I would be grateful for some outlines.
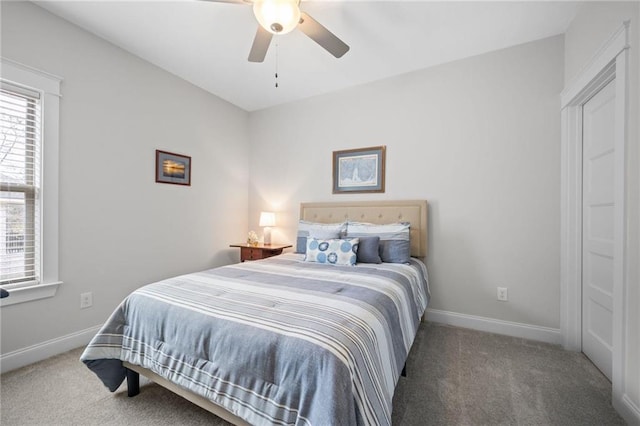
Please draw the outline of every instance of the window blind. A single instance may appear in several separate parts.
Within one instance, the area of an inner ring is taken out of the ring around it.
[[[41,145],[41,102],[39,93],[3,82],[0,88],[0,253],[0,286],[7,289],[40,283],[40,249]]]

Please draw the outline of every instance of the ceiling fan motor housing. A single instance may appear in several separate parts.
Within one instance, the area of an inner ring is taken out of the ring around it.
[[[253,8],[254,14],[260,25],[266,30],[274,34],[285,34],[293,30],[297,26],[300,19],[299,0],[256,0],[253,4]]]

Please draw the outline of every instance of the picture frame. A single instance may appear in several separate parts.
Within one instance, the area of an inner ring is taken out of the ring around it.
[[[156,162],[155,181],[158,183],[163,183],[190,186],[191,184],[191,157],[184,155],[169,152],[160,150],[156,150]]]
[[[385,193],[385,174],[386,146],[375,146],[364,148],[337,151],[333,151],[333,194],[356,193]]]

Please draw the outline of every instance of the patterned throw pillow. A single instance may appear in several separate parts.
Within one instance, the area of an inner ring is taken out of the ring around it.
[[[299,220],[296,244],[296,253],[300,253],[304,254],[306,251],[308,237],[313,237],[321,239],[343,238],[346,232],[346,222],[338,223],[331,223],[331,224],[311,222],[303,220]]]
[[[305,261],[338,265],[354,266],[356,262],[359,238],[345,239],[330,239],[326,240],[308,237],[307,241]]]

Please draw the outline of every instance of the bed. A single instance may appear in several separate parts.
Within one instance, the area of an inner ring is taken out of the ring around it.
[[[234,424],[346,424],[391,424],[392,397],[429,299],[427,271],[423,261],[427,247],[427,201],[414,201],[331,203],[302,203],[300,210],[300,220],[316,223],[356,222],[377,224],[410,223],[410,260],[405,263],[358,264],[354,266],[338,266],[305,261],[305,254],[289,253],[258,261],[235,264],[160,281],[140,288],[125,299],[86,348],[81,359],[113,393],[126,378],[130,397],[138,392],[139,373]]]

